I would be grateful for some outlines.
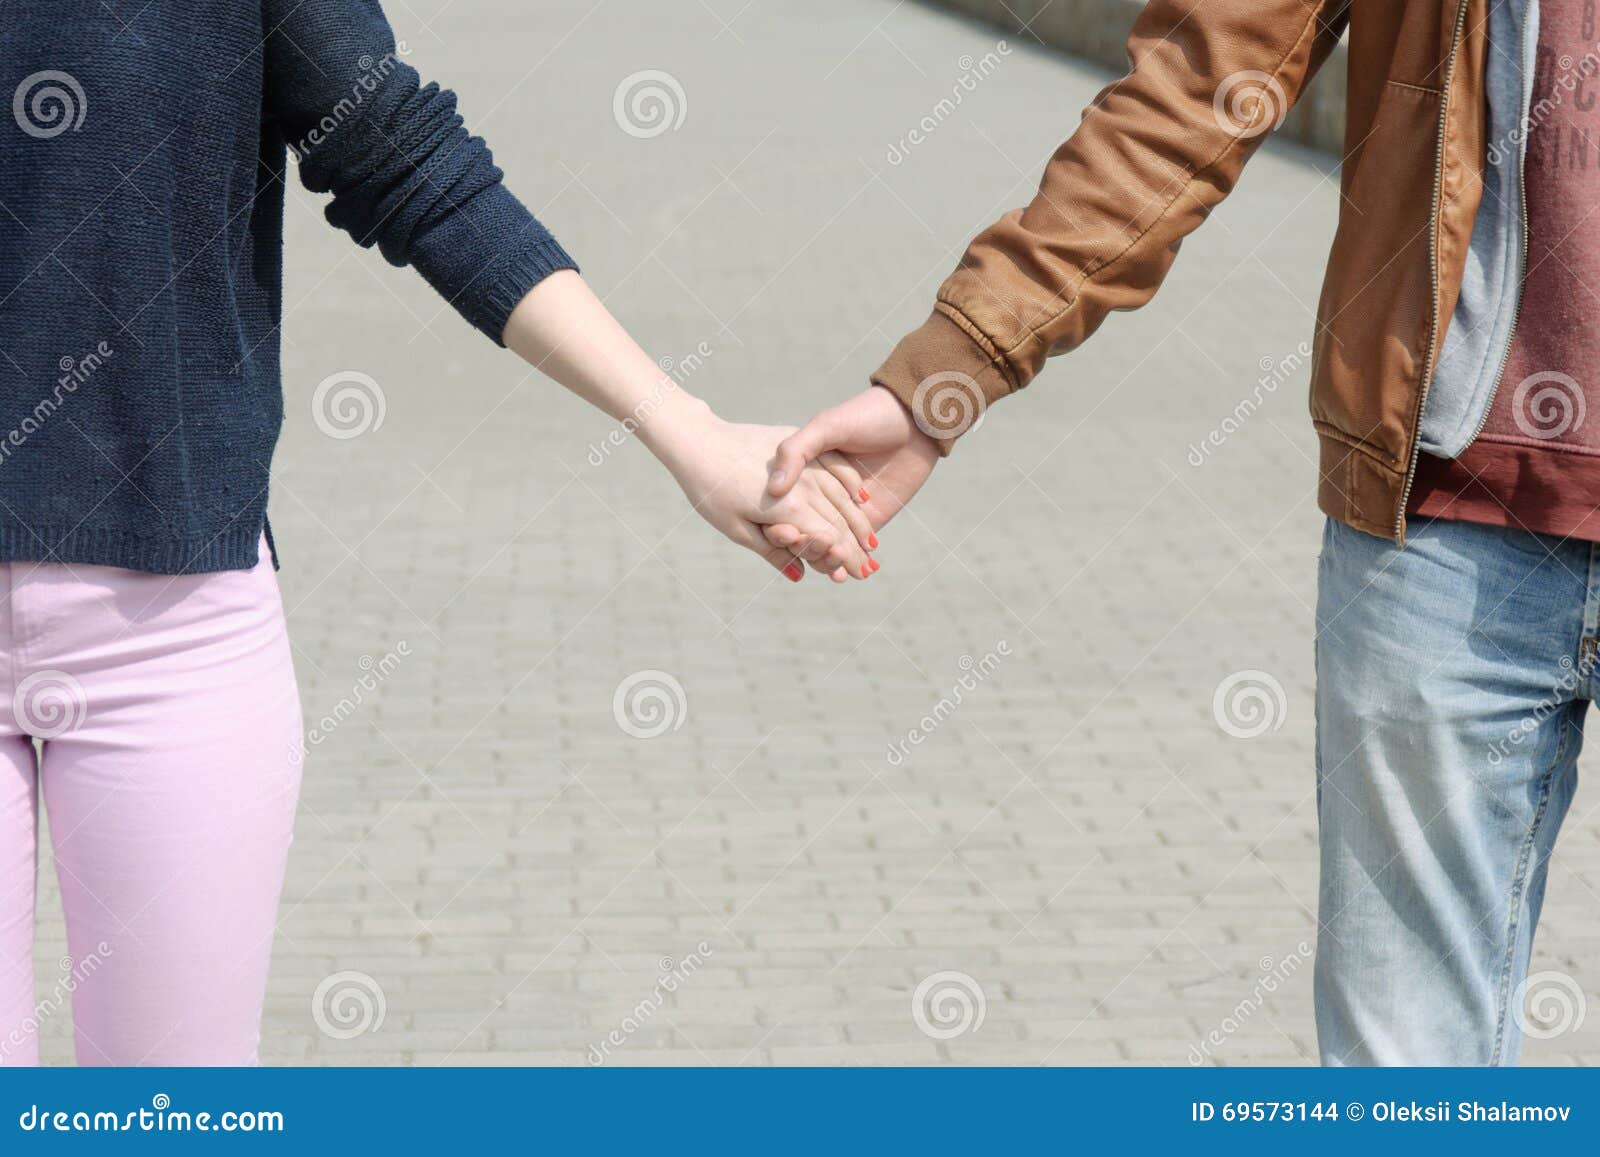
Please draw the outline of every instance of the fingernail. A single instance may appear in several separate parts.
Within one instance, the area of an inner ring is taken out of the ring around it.
[[[797,582],[801,581],[802,573],[797,565],[792,563],[783,568],[783,573],[792,582]]]
[[[866,502],[870,500],[869,494],[864,487],[859,490],[859,497],[862,502]]]
[[[873,572],[875,572],[881,568],[881,564],[875,559],[870,560]]]
[[[776,470],[771,473],[770,479],[773,485],[782,485],[786,480],[786,471],[782,470]]]
[[[880,545],[877,537],[875,534],[869,534],[868,543],[869,547],[875,549]]]

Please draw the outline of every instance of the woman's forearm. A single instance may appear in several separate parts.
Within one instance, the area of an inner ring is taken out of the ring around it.
[[[509,316],[503,338],[506,345],[537,369],[616,420],[628,423],[652,453],[665,461],[716,418],[704,402],[685,391],[644,352],[575,271],[561,271],[540,282],[522,300]]]

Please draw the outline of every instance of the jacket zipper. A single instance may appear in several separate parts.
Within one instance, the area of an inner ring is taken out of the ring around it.
[[[1432,315],[1428,339],[1428,350],[1422,382],[1413,418],[1412,431],[1413,444],[1394,525],[1395,540],[1402,549],[1405,544],[1405,515],[1420,455],[1420,427],[1422,414],[1432,382],[1436,358],[1435,353],[1441,318],[1438,248],[1438,237],[1449,107],[1454,73],[1458,59],[1462,34],[1465,26],[1469,0],[1460,0],[1443,82],[1436,154],[1436,165],[1430,217],[1429,261],[1432,296]]]
[[[1525,154],[1528,139],[1530,108],[1527,98],[1532,79],[1524,76],[1520,79],[1524,90],[1520,96],[1520,116],[1519,125],[1522,135],[1518,150],[1519,211],[1521,222],[1521,259],[1515,289],[1516,296],[1511,324],[1491,391],[1481,417],[1467,444],[1471,445],[1481,433],[1489,419],[1493,404],[1507,369],[1519,323],[1529,251],[1529,225],[1526,201],[1526,177]],[[1527,52],[1528,22],[1525,15],[1521,32],[1520,58],[1525,68],[1528,59]]]

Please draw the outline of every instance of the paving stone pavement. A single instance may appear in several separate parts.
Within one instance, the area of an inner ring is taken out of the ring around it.
[[[316,196],[290,190],[285,360],[288,412],[271,505],[312,746],[274,963],[262,1058],[272,1064],[1306,1063],[1314,1058],[1309,955],[1315,897],[1311,642],[1314,566],[1321,526],[1299,345],[1307,339],[1338,200],[1327,157],[1273,145],[1183,255],[1156,305],[1112,319],[1093,342],[988,416],[887,534],[870,584],[791,586],[711,534],[637,445],[602,450],[610,425],[475,335],[423,285],[325,226]],[[896,337],[924,317],[936,285],[973,231],[1029,196],[1046,159],[1107,75],[945,12],[890,0],[405,0],[389,12],[423,75],[451,83],[518,190],[578,255],[587,276],[640,339],[728,417],[793,422],[858,388]],[[1557,853],[1535,967],[1562,970],[1594,991],[1600,832],[1585,788]],[[312,418],[316,384],[343,370],[370,375],[384,398],[383,422],[357,438],[326,437]],[[1227,735],[1212,712],[1217,688],[1238,672],[1266,672],[1271,726],[1254,739]],[[619,85],[644,69],[664,71],[668,122],[624,132],[614,107]],[[1530,1062],[1600,1059],[1599,1015],[1576,1032],[1528,1046]],[[42,988],[64,948],[48,867],[38,959]],[[69,1057],[66,1017],[46,1024],[49,1060]],[[613,704],[624,684],[644,693],[627,725]],[[1259,393],[1262,404],[1232,429],[1236,405]]]

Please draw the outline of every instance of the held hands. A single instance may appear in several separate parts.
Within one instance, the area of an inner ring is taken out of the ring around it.
[[[671,423],[647,423],[645,431],[655,430],[651,448],[672,474],[699,514],[730,540],[754,551],[796,583],[804,573],[797,560],[804,560],[836,582],[867,578],[878,566],[868,553],[878,542],[861,502],[862,477],[841,454],[817,455],[824,461],[800,464],[782,496],[766,493],[774,445],[796,433],[792,428],[727,423],[698,402],[690,412],[682,408]],[[782,526],[783,542],[773,541],[766,531]]]
[[[663,374],[574,271],[564,269],[534,286],[509,314],[502,336],[503,343],[538,370],[632,429],[671,472],[699,513],[729,539],[756,552],[796,583],[804,574],[797,561],[802,559],[837,582],[865,578],[879,568],[867,553],[878,546],[874,531],[894,516],[925,481],[939,455],[937,444],[919,430],[896,397],[876,387],[818,415],[802,429],[729,424]]]
[[[523,359],[632,430],[669,469],[699,513],[728,538],[760,554],[794,582],[804,575],[796,560],[803,559],[838,582],[867,577],[876,567],[867,554],[877,543],[867,516],[860,508],[861,476],[837,454],[810,466],[800,462],[781,496],[766,493],[773,446],[793,433],[791,428],[733,425],[718,418],[707,405],[666,376],[615,319],[575,271],[565,270],[547,277],[526,294],[509,316],[501,338]],[[767,541],[764,528],[780,524],[787,528],[784,547]]]
[[[773,498],[785,498],[817,465],[807,465],[814,462],[830,466],[843,455],[864,475],[861,487],[851,490],[860,497],[872,529],[880,529],[902,509],[927,480],[940,456],[938,443],[921,430],[901,402],[886,389],[871,386],[858,395],[813,417],[803,428],[783,440],[778,447],[766,492]],[[766,526],[765,539],[774,546],[787,548],[804,540],[800,528],[784,522]]]

